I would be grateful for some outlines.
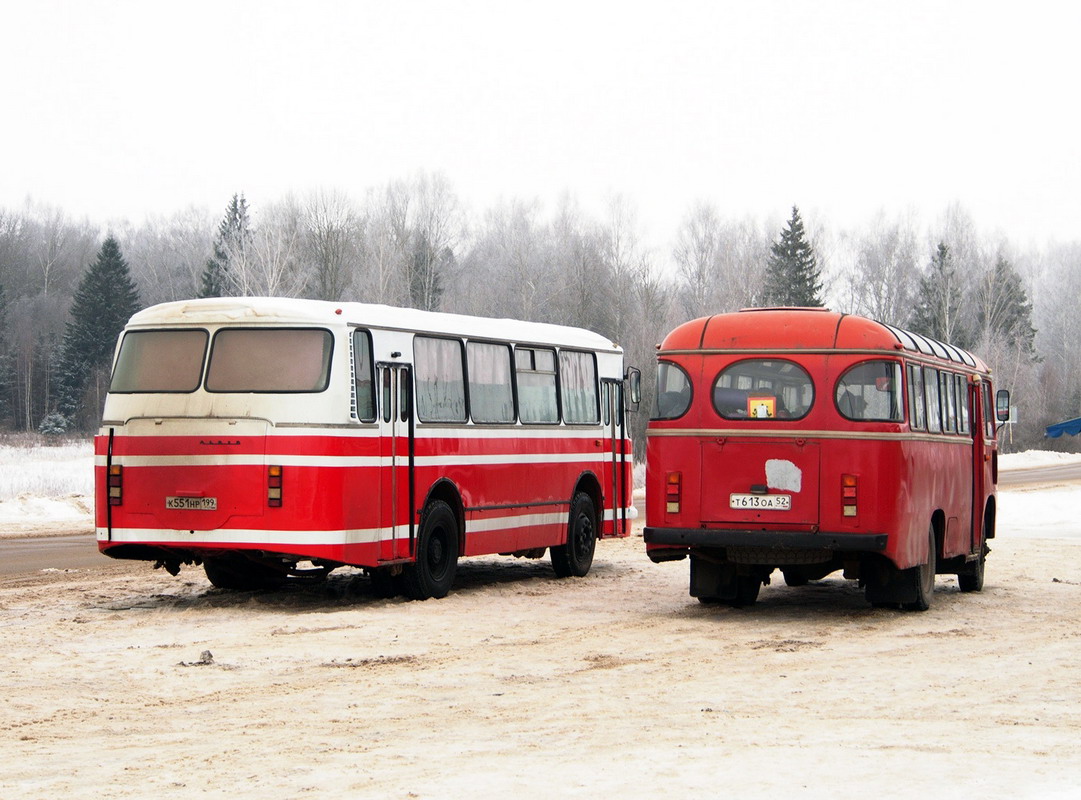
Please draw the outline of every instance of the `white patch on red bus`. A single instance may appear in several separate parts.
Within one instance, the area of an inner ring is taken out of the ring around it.
[[[791,461],[779,459],[768,459],[765,464],[766,480],[769,488],[783,491],[800,492],[802,483],[802,471]]]

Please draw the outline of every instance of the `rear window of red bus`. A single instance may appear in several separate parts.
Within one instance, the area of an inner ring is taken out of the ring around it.
[[[711,395],[714,408],[721,417],[728,420],[746,420],[801,419],[811,410],[815,396],[814,385],[808,373],[799,364],[781,359],[748,359],[733,363],[722,370],[713,382]]]

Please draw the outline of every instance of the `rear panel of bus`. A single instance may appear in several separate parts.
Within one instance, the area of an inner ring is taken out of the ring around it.
[[[960,371],[934,370],[948,388],[955,413],[931,432],[926,420],[914,428],[905,412],[911,401],[904,354],[858,347],[838,351],[814,350],[812,336],[806,349],[769,347],[769,312],[759,315],[764,325],[755,349],[740,341],[731,351],[696,352],[697,340],[667,342],[659,358],[658,392],[647,444],[647,529],[746,531],[782,535],[787,532],[821,534],[822,548],[830,547],[829,533],[868,537],[867,552],[879,552],[902,569],[926,562],[927,528],[936,512],[944,512],[943,556],[960,556],[972,551],[973,453],[967,405],[968,377]],[[659,560],[687,548],[646,542],[652,558]],[[753,539],[762,551],[745,556],[769,564],[769,538]],[[885,548],[877,551],[869,540],[887,534]],[[913,369],[924,375],[925,365],[916,359]]]

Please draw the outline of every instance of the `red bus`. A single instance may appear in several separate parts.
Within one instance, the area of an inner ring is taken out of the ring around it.
[[[802,585],[840,570],[860,584],[871,604],[925,610],[931,603],[936,573],[957,575],[962,592],[982,590],[988,539],[995,535],[997,460],[996,420],[1008,413],[1008,392],[1000,392],[994,408],[990,370],[980,359],[961,349],[861,317],[816,309],[753,309],[689,321],[673,330],[659,347],[657,392],[648,432],[645,543],[654,563],[690,557],[690,594],[703,602],[752,605],[776,568],[789,586]]]
[[[452,585],[459,556],[499,553],[536,558],[548,550],[557,576],[583,576],[590,570],[597,538],[627,536],[635,511],[631,501],[631,447],[624,418],[625,374],[622,350],[606,338],[582,329],[361,304],[262,298],[226,298],[162,304],[134,314],[120,337],[100,431],[95,441],[97,539],[100,551],[115,558],[148,560],[176,575],[182,564],[202,565],[214,586],[238,589],[272,587],[293,576],[321,577],[340,565],[360,566],[370,575],[376,593],[421,599],[444,596]]]

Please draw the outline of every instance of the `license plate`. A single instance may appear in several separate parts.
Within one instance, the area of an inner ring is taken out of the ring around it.
[[[781,494],[767,494],[765,495],[732,493],[730,497],[730,508],[744,510],[764,510],[787,511],[791,509],[791,495]]]
[[[169,496],[165,498],[165,505],[167,509],[174,510],[197,510],[195,511],[207,510],[212,511],[217,510],[217,497],[181,497]]]

